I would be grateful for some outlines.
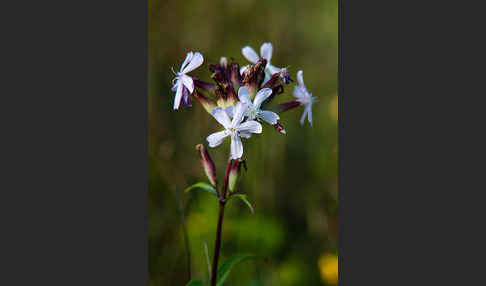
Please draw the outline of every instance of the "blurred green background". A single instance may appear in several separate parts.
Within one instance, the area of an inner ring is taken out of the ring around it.
[[[248,171],[243,173],[239,189],[246,191],[256,211],[253,216],[241,201],[232,200],[227,204],[223,228],[221,262],[237,253],[253,253],[259,255],[259,259],[246,261],[237,266],[229,276],[226,285],[335,285],[337,281],[337,246],[338,241],[337,220],[337,99],[338,37],[337,0],[311,1],[294,1],[280,0],[262,1],[250,0],[206,1],[149,0],[148,21],[149,75],[149,139],[149,204],[148,208],[149,270],[149,285],[184,285],[189,280],[187,257],[182,225],[181,210],[185,212],[191,259],[192,278],[202,280],[208,285],[208,269],[205,256],[205,242],[212,260],[217,218],[217,201],[205,191],[182,194],[183,189],[197,181],[207,181],[195,149],[195,144],[202,143],[207,147],[206,137],[221,127],[194,99],[192,108],[172,109],[174,95],[170,90],[173,77],[171,67],[178,70],[188,51],[200,51],[204,56],[205,64],[190,74],[211,83],[208,63],[219,61],[220,56],[233,57],[241,66],[249,63],[241,54],[242,46],[249,45],[259,52],[261,43],[272,42],[274,47],[272,64],[278,67],[288,67],[294,81],[299,68],[303,70],[306,86],[319,100],[313,105],[314,126],[298,124],[303,107],[281,113],[281,123],[286,129],[287,135],[280,134],[269,125],[263,124],[263,133],[244,141],[244,156],[247,160]],[[229,145],[229,139],[217,148],[208,148],[217,168],[218,178],[222,182]],[[274,100],[274,104],[292,100],[293,82]]]

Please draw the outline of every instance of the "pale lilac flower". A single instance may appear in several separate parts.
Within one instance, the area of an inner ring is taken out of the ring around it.
[[[268,88],[264,88],[258,91],[252,103],[250,97],[249,92],[247,87],[243,86],[239,88],[238,93],[239,100],[244,103],[248,106],[245,116],[247,116],[249,120],[253,120],[258,119],[263,120],[272,125],[276,124],[279,119],[280,119],[279,115],[274,112],[260,109],[261,104],[272,94],[272,89]]]
[[[306,114],[308,119],[308,120],[312,127],[312,104],[316,101],[316,97],[313,97],[311,93],[307,90],[304,84],[303,75],[303,71],[299,70],[297,74],[298,86],[297,84],[294,88],[293,96],[297,98],[297,101],[304,105],[304,112],[300,120],[300,124],[303,125],[305,120]]]
[[[183,101],[186,106],[191,106],[190,99],[189,95],[193,93],[194,87],[194,83],[192,78],[186,74],[190,72],[200,66],[203,62],[203,56],[198,52],[193,53],[192,51],[187,53],[186,57],[179,71],[173,81],[174,84],[171,90],[176,92],[173,108],[175,110],[179,108],[181,100]]]
[[[243,151],[243,145],[240,137],[249,138],[252,133],[262,133],[262,128],[261,124],[253,120],[242,122],[247,111],[247,105],[239,101],[234,108],[232,122],[227,113],[220,107],[213,109],[211,113],[214,118],[222,125],[224,126],[225,130],[211,134],[205,139],[209,142],[209,147],[215,147],[221,144],[227,136],[231,136],[231,155],[232,159],[236,159],[241,158]]]
[[[260,54],[261,58],[267,59],[267,64],[265,68],[265,82],[269,80],[273,74],[278,73],[281,69],[272,65],[271,64],[271,60],[273,52],[273,45],[270,43],[263,43],[260,49]],[[260,58],[253,48],[249,46],[242,47],[242,53],[246,59],[254,64],[256,64]],[[244,70],[249,66],[247,65],[240,68],[240,74],[243,74]]]

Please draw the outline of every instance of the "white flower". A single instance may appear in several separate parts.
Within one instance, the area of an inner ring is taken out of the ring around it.
[[[273,74],[278,73],[281,69],[270,64],[273,52],[273,45],[270,43],[263,43],[260,49],[260,53],[261,57],[267,60],[267,64],[265,68],[265,82],[270,79]],[[249,46],[242,47],[242,53],[246,59],[254,64],[256,64],[260,58],[253,48]],[[240,68],[240,74],[243,74],[244,70],[249,66],[247,65]]]
[[[175,110],[179,108],[181,100],[183,99],[185,103],[190,104],[189,94],[193,94],[192,93],[194,89],[194,84],[192,78],[186,74],[190,72],[200,66],[203,62],[203,56],[198,52],[193,53],[191,50],[187,55],[178,73],[175,74],[177,75],[172,82],[176,81],[172,88],[172,91],[176,91],[173,108]]]
[[[262,133],[262,128],[261,124],[253,120],[242,122],[247,110],[247,105],[239,101],[234,108],[234,115],[231,122],[227,113],[220,107],[216,108],[211,111],[212,116],[222,125],[224,126],[225,130],[211,134],[205,139],[209,142],[209,147],[215,147],[221,144],[227,136],[231,136],[231,153],[232,159],[242,158],[243,150],[243,145],[240,137],[247,138],[251,137],[251,133]]]
[[[297,75],[298,85],[295,86],[293,94],[297,99],[300,103],[304,105],[304,112],[300,120],[300,124],[303,125],[305,120],[306,115],[307,115],[309,123],[310,123],[312,127],[312,104],[316,101],[316,97],[313,97],[311,93],[307,90],[304,84],[303,75],[303,70],[298,70]]]
[[[264,88],[258,91],[252,104],[249,94],[248,88],[244,86],[239,88],[238,93],[239,100],[244,103],[247,104],[248,108],[245,115],[249,118],[247,119],[250,120],[260,119],[265,121],[272,125],[276,124],[279,119],[280,119],[279,115],[274,112],[260,109],[261,104],[271,95],[272,89],[268,88]]]

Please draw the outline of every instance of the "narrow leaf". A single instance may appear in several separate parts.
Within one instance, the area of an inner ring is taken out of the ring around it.
[[[228,260],[226,261],[219,267],[217,275],[217,286],[222,286],[224,282],[227,278],[232,268],[243,261],[250,258],[255,258],[256,256],[257,255],[245,254],[239,254],[232,257]]]
[[[187,286],[204,286],[204,285],[201,281],[197,280],[193,280],[189,281],[186,285]]]
[[[218,195],[216,189],[211,185],[207,183],[203,182],[199,182],[197,183],[192,185],[187,188],[186,188],[184,192],[186,193],[195,189],[197,189],[199,188],[212,194],[217,197]]]
[[[232,196],[232,197],[236,197],[242,200],[249,208],[252,214],[254,213],[254,210],[250,202],[248,201],[247,196],[246,194],[235,194],[233,195]]]

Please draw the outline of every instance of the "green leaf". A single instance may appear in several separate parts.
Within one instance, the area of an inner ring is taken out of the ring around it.
[[[203,182],[198,182],[186,188],[184,192],[186,193],[192,190],[197,189],[199,188],[208,192],[212,194],[217,197],[218,197],[218,195],[216,189],[211,185],[207,183]]]
[[[216,285],[218,286],[222,286],[224,282],[227,278],[232,268],[236,265],[247,259],[252,258],[256,258],[256,255],[246,254],[239,254],[232,257],[228,260],[219,267],[217,275],[217,281]]]
[[[204,285],[201,281],[197,280],[193,280],[189,281],[186,285],[187,286],[204,286]]]
[[[248,201],[247,196],[246,194],[235,194],[233,195],[232,196],[232,197],[236,197],[242,200],[249,208],[252,214],[254,213],[254,210],[250,202]]]

